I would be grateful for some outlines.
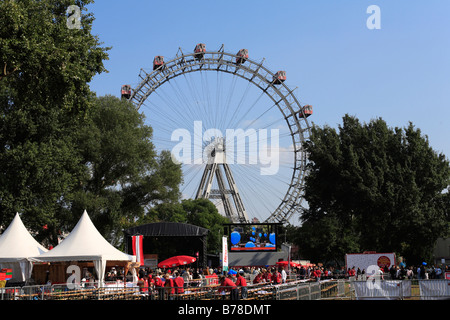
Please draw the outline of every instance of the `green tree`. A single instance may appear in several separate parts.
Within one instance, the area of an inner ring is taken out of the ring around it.
[[[86,7],[91,1],[7,0],[0,2],[0,225],[4,225],[6,221],[10,221],[16,212],[22,212],[24,221],[34,231],[43,232],[42,226],[47,225],[46,236],[54,242],[58,233],[60,220],[58,212],[64,198],[80,180],[84,170],[73,133],[88,114],[92,103],[92,94],[88,84],[95,75],[105,71],[103,61],[108,58],[107,51],[91,33],[93,18],[91,14],[85,13]],[[70,4],[75,4],[82,10],[81,29],[69,29],[66,24],[67,18],[66,10]]]
[[[166,151],[157,154],[151,141],[152,129],[144,124],[144,118],[130,103],[110,96],[98,98],[90,90],[89,83],[95,75],[106,71],[102,62],[108,58],[107,50],[91,32],[94,16],[86,11],[86,6],[93,1],[24,0],[20,1],[5,0],[0,3],[0,226],[5,226],[17,212],[21,212],[25,223],[31,230],[37,233],[36,238],[55,245],[60,233],[70,231],[85,209],[104,236],[115,244],[120,241],[122,228],[143,215],[148,207],[167,201],[179,201],[179,185],[182,179],[180,167],[171,161],[170,153]],[[67,25],[68,15],[67,8],[75,4],[81,11],[81,25],[78,29]]]
[[[229,219],[219,213],[215,205],[210,200],[204,199],[197,199],[195,200],[183,200],[182,205],[187,214],[187,221],[191,224],[200,226],[209,230],[208,237],[208,251],[212,253],[220,252],[221,248],[223,231],[223,224],[232,222]]]
[[[382,119],[373,120],[367,124],[361,124],[356,118],[346,115],[338,131],[327,126],[323,128],[313,127],[310,141],[304,143],[309,156],[309,165],[310,172],[306,178],[305,195],[309,208],[302,218],[304,226],[302,230],[311,237],[308,241],[316,246],[322,243],[321,249],[324,253],[331,248],[335,248],[335,254],[342,257],[349,252],[371,250],[382,252],[394,251],[405,256],[413,263],[430,257],[436,239],[448,232],[448,214],[443,204],[445,195],[443,191],[449,186],[450,168],[445,156],[432,150],[426,137],[410,123],[405,129],[389,128]],[[303,250],[310,250],[314,248],[310,247]]]
[[[173,162],[168,151],[164,151],[157,155],[151,140],[152,136],[152,128],[145,124],[145,117],[130,102],[111,96],[96,98],[91,108],[90,116],[75,134],[77,142],[77,147],[82,157],[81,163],[85,165],[85,173],[73,191],[65,199],[65,205],[61,207],[61,216],[67,216],[66,221],[70,225],[74,225],[85,208],[101,233],[116,245],[121,238],[121,231],[133,221],[143,217],[146,213],[146,208],[162,203],[178,201],[180,197],[179,186],[182,180],[181,166]]]

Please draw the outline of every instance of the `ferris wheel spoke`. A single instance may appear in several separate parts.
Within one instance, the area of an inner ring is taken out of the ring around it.
[[[252,105],[248,108],[247,109],[245,113],[232,124],[231,123],[230,127],[237,127],[245,118],[254,108],[260,100],[264,95],[265,93],[263,92],[262,91]]]
[[[181,189],[182,194],[183,194],[189,190],[187,189],[191,189],[190,193],[190,197],[193,198],[195,195],[196,190],[195,189],[194,183],[198,183],[199,179],[199,174],[200,176],[203,171],[203,170],[202,166],[196,165],[191,165],[193,166],[188,166],[188,167],[184,172],[184,177],[187,178],[187,182],[184,183]]]
[[[198,99],[195,98],[195,93],[193,88],[192,88],[188,78],[187,77],[184,73],[183,78],[184,82],[183,84],[187,86],[187,91],[189,92],[189,96],[185,94],[183,94],[183,98],[186,105],[187,109],[191,115],[191,119],[198,119],[199,115],[201,112],[198,107]],[[181,86],[181,84],[176,84],[179,86]],[[180,89],[178,90],[182,91],[181,87]]]
[[[198,81],[195,81],[192,74],[188,73],[188,74],[184,76],[187,81],[188,87],[190,88],[191,92],[191,96],[193,100],[194,104],[200,112],[195,120],[197,120],[201,119],[206,120],[204,116],[208,114],[208,107],[204,99],[203,99],[199,89],[197,86]],[[208,125],[207,123],[203,125]]]
[[[183,120],[175,115],[171,117],[167,117],[167,111],[160,111],[165,109],[161,105],[157,105],[150,101],[152,107],[148,107],[150,113],[150,117],[149,121],[151,122],[151,126],[153,127],[154,135],[164,133],[165,138],[166,137],[170,136],[171,132],[170,128],[183,126]]]
[[[237,104],[235,106],[234,111],[232,114],[230,119],[228,120],[227,125],[225,128],[233,128],[232,124],[238,112],[242,110],[242,105],[246,98],[250,90],[252,85],[251,82],[248,82],[247,86],[241,98]]]
[[[180,87],[178,83],[175,81],[173,85],[171,81],[170,83],[176,96],[178,97],[178,102],[180,106],[183,106],[182,111],[180,114],[184,120],[189,119],[192,121],[195,119],[198,119],[199,116],[197,112],[198,108],[193,108],[192,103],[188,98],[183,92]]]
[[[216,72],[217,76],[216,77],[216,99],[215,104],[216,102],[216,108],[219,108],[217,109],[222,110],[222,104],[221,106],[223,91],[223,73],[221,72]],[[219,115],[222,115],[222,113],[216,112],[215,115],[214,121],[214,125],[217,127],[219,123]]]

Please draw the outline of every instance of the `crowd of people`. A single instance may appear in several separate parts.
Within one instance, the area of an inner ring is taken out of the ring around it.
[[[445,272],[450,272],[450,266],[441,265],[433,266],[435,265],[428,266],[423,264],[416,266],[395,265],[380,267],[382,274],[383,279],[399,280],[412,279],[422,280],[433,279],[444,279]],[[366,270],[358,268],[353,267],[348,269],[346,273],[347,273],[349,277],[354,277],[358,280],[364,280],[367,276]]]
[[[163,299],[170,300],[183,293],[195,287],[200,287],[212,284],[216,285],[217,294],[229,294],[231,300],[247,299],[248,285],[273,285],[282,284],[292,280],[316,281],[332,277],[332,268],[308,267],[301,266],[292,268],[273,266],[266,266],[264,267],[245,267],[231,268],[226,271],[219,267],[215,268],[189,268],[179,267],[167,269],[160,269],[140,268],[138,276],[139,280],[138,283],[142,291],[153,291],[158,293],[159,299]]]
[[[220,268],[199,268],[177,267],[168,269],[154,268],[140,268],[138,274],[138,285],[142,292],[154,292],[158,294],[158,298],[164,300],[170,300],[174,299],[179,295],[198,287],[203,287],[209,285],[215,286],[218,295],[223,294],[229,294],[231,300],[247,299],[247,284],[279,284],[287,282],[287,271],[283,268],[272,267],[262,268],[231,268],[225,272]],[[113,268],[107,272],[105,281],[132,281],[132,274],[124,275],[123,270],[118,270]]]
[[[196,268],[182,267],[163,269],[140,268],[138,274],[138,285],[143,292],[150,291],[158,293],[159,299],[170,300],[192,288],[205,286],[212,284],[216,285],[218,294],[230,293],[231,300],[246,299],[249,285],[256,285],[261,284],[274,285],[296,280],[315,281],[330,279],[348,279],[365,280],[367,275],[366,271],[354,267],[346,269],[345,267],[337,268],[312,265],[306,266],[299,265],[291,268],[274,266],[256,267],[243,267],[231,268],[225,272],[219,267]],[[445,272],[450,272],[449,266],[432,266],[420,265],[415,267],[395,266],[379,268],[380,275],[385,279],[394,279],[398,280],[409,279],[443,279]],[[125,281],[131,281],[131,274],[124,275],[123,270],[112,269],[107,272],[105,281],[114,281],[118,279]]]

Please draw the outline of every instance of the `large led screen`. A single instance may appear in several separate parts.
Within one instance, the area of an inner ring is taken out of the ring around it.
[[[232,224],[226,225],[226,234],[228,235],[229,243],[229,251],[277,251],[277,236],[278,238],[277,230],[278,224],[269,224],[259,223],[257,224]]]

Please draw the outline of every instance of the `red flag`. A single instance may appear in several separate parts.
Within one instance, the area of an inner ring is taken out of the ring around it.
[[[6,273],[0,272],[0,281],[5,281],[6,279]]]
[[[143,237],[142,235],[132,236],[132,243],[133,255],[137,256],[136,257],[136,262],[138,262],[141,264],[139,265],[144,265],[143,245]]]

